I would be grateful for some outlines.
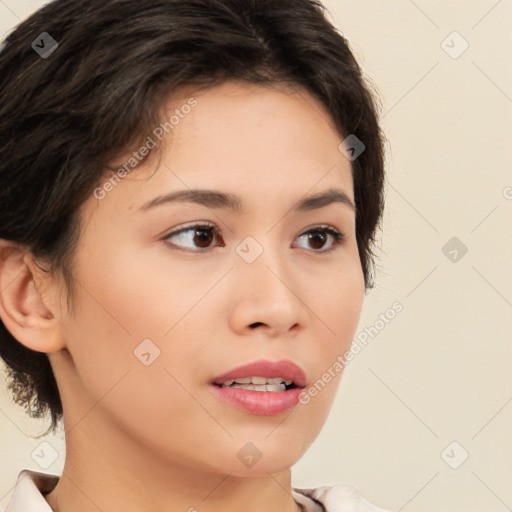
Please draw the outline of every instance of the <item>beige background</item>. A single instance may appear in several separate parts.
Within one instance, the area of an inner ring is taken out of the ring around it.
[[[367,297],[358,332],[375,327],[367,346],[359,352],[345,372],[338,396],[324,429],[304,458],[293,469],[295,487],[347,482],[357,486],[367,498],[382,507],[404,512],[503,512],[512,510],[512,379],[510,369],[512,318],[512,168],[509,155],[512,130],[512,0],[325,0],[335,22],[349,40],[362,65],[380,90],[384,111],[383,124],[389,140],[387,205],[376,288]],[[30,454],[42,441],[27,436],[41,434],[47,425],[26,418],[21,410],[10,404],[7,392],[0,385],[0,511],[6,506],[19,470],[24,467],[61,474],[65,455],[63,440],[58,437],[47,439],[59,455],[48,469],[40,469]],[[4,33],[44,3],[36,0],[0,0],[0,34]],[[453,263],[441,250],[454,236],[469,249]],[[398,300],[404,309],[383,328],[377,321]],[[457,469],[452,469],[461,459],[466,451],[470,457]],[[454,59],[467,41],[469,48]]]

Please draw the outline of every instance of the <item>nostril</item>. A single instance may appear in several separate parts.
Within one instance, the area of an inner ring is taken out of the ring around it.
[[[250,327],[252,327],[250,328],[255,327],[261,325],[265,325],[261,322],[257,322],[252,324],[251,325]]]

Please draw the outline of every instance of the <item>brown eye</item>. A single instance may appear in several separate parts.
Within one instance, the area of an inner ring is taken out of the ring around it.
[[[218,234],[216,229],[214,226],[207,224],[201,224],[199,225],[193,225],[171,233],[163,238],[163,240],[173,240],[171,245],[179,247],[180,249],[193,251],[195,249],[208,250]]]
[[[319,227],[306,232],[299,236],[299,238],[305,238],[308,244],[310,244],[316,252],[320,252],[325,253],[333,250],[344,241],[344,235],[334,228],[330,226],[323,227]],[[331,246],[327,249],[322,249],[329,240],[332,239]]]
[[[319,232],[316,232],[308,234],[308,242],[313,245],[311,246],[315,249],[322,249],[325,244],[328,240],[328,236],[324,233]]]
[[[198,247],[203,248],[207,248],[210,246],[211,242],[214,238],[214,235],[212,229],[208,229],[201,228],[193,231],[195,232],[193,240]]]

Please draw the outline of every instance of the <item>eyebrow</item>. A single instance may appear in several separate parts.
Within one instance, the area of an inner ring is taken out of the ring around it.
[[[188,202],[197,204],[216,209],[229,209],[235,212],[241,213],[245,211],[242,199],[234,194],[212,190],[188,189],[173,192],[159,196],[149,201],[141,206],[140,210],[145,211],[164,204],[179,202]],[[301,199],[294,206],[292,211],[297,212],[304,212],[322,208],[334,203],[340,203],[346,205],[356,213],[356,207],[351,198],[341,189],[330,188],[324,191]]]

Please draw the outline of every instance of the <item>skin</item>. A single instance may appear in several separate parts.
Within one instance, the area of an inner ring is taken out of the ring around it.
[[[29,253],[4,242],[1,248],[1,318],[16,338],[31,349],[48,353],[63,400],[67,452],[63,474],[55,490],[45,497],[53,510],[62,512],[109,511],[289,512],[301,510],[292,497],[291,466],[299,460],[320,432],[336,395],[340,373],[311,401],[276,416],[256,416],[218,400],[207,382],[232,368],[262,358],[272,360],[289,359],[304,369],[310,386],[351,346],[364,300],[364,282],[355,235],[355,212],[342,202],[299,214],[289,211],[299,199],[331,187],[341,189],[354,201],[350,161],[337,149],[342,140],[323,105],[301,88],[296,93],[232,80],[193,95],[199,104],[166,137],[160,165],[147,163],[125,177],[101,200],[91,196],[81,209],[85,223],[74,262],[76,293],[73,313],[66,308],[66,296],[61,279],[42,274]],[[245,214],[188,203],[165,204],[143,212],[141,205],[161,194],[190,188],[212,189],[240,195],[246,208]],[[193,232],[164,241],[163,236],[198,221],[214,224],[220,233],[202,246]],[[301,234],[319,225],[331,225],[346,236],[338,247],[330,235],[315,244]],[[134,356],[134,350],[147,337],[160,349],[160,356],[147,367]],[[264,249],[255,262],[247,263],[234,249],[249,235]],[[236,453],[250,441],[263,456],[252,468],[242,464]],[[191,91],[183,86],[166,105],[170,112],[184,104]],[[178,250],[171,242],[194,252]]]

